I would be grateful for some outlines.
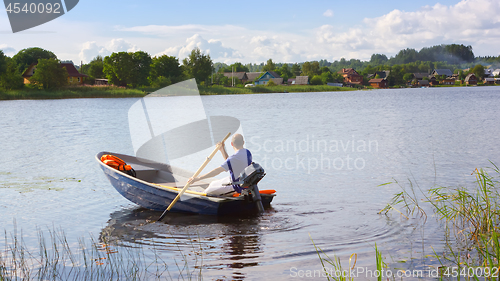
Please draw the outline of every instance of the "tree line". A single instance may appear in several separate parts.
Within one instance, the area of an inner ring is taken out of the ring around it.
[[[202,53],[200,49],[194,48],[188,57],[183,60],[181,65],[176,57],[164,55],[152,57],[144,51],[130,52],[117,52],[105,57],[97,56],[90,63],[80,66],[74,65],[81,73],[89,76],[85,82],[92,85],[96,79],[101,78],[108,79],[109,84],[134,88],[141,87],[162,87],[194,77],[198,83],[208,83],[213,69],[213,63],[209,55]],[[0,88],[7,90],[18,89],[25,87],[49,89],[59,88],[67,85],[67,71],[60,67],[60,62],[53,52],[36,47],[21,50],[11,58],[7,56],[0,50]],[[31,76],[29,85],[24,85],[23,74],[33,62],[37,64],[35,73]]]
[[[368,62],[357,59],[347,60],[343,58],[332,63],[325,60],[296,63],[276,63],[271,59],[264,63],[258,64],[236,62],[230,65],[218,62],[214,63],[208,54],[203,54],[199,48],[193,49],[189,56],[180,63],[177,57],[164,55],[152,57],[144,51],[130,52],[117,52],[105,57],[99,56],[81,67],[80,72],[89,76],[84,83],[93,84],[96,78],[105,78],[113,85],[135,88],[140,87],[150,87],[159,88],[194,77],[199,84],[208,84],[231,85],[233,82],[231,78],[224,75],[225,72],[257,72],[274,71],[286,81],[297,76],[308,76],[311,84],[325,84],[329,82],[342,82],[344,77],[338,72],[344,68],[354,68],[359,74],[363,75],[366,83],[369,75],[381,71],[391,71],[388,78],[390,86],[406,84],[412,73],[429,73],[434,69],[449,69],[463,77],[467,74],[461,70],[468,67],[481,78],[485,72],[482,64],[490,64],[500,66],[500,57],[475,57],[471,46],[451,44],[423,48],[419,51],[409,48],[399,51],[395,56],[390,58],[382,54],[373,54]],[[53,52],[35,47],[21,50],[11,58],[7,56],[0,50],[0,88],[7,89],[19,89],[25,87],[22,75],[27,68],[33,63],[38,63],[37,70],[30,79],[31,84],[27,87],[35,87],[48,89],[61,87],[67,84],[66,72],[61,70],[58,66],[58,58]],[[242,82],[236,79],[237,84]]]

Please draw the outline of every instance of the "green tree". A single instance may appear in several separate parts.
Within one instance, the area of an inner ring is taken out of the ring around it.
[[[132,69],[134,68],[134,64],[131,53],[123,52],[116,53],[112,53],[111,55],[104,58],[103,68],[103,72],[111,84],[122,86],[126,86],[131,83],[132,77]]]
[[[323,85],[323,82],[321,76],[317,75],[316,75],[311,78],[310,83],[312,85]]]
[[[311,62],[305,62],[302,66],[302,75],[312,77],[315,75],[319,75],[320,73],[320,71],[319,62],[315,61]]]
[[[386,55],[380,54],[374,54],[371,56],[370,63],[370,64],[375,66],[379,65],[383,65],[383,64],[387,63],[388,59]]]
[[[93,84],[95,80],[97,78],[101,78],[105,77],[103,70],[104,65],[104,61],[102,57],[103,56],[96,56],[90,63],[84,67],[86,71],[86,74],[88,74],[90,79]]]
[[[321,76],[322,84],[326,84],[330,82],[334,82],[334,79],[332,74],[329,70],[328,72],[325,72],[321,73],[320,78]]]
[[[6,57],[3,52],[4,51],[0,50],[0,75],[4,73],[6,71],[7,67],[7,61]]]
[[[288,64],[286,63],[282,65],[282,66],[279,70],[279,72],[281,76],[282,77],[284,82],[288,81],[288,79],[293,77],[294,76]]]
[[[4,57],[5,67],[1,67],[2,63],[0,63],[0,88],[7,89],[5,90],[18,89],[23,88],[24,86],[23,78],[21,74],[18,70],[17,65],[12,58],[8,57]],[[2,69],[6,69],[2,73]],[[2,52],[0,49],[0,53]],[[1,57],[0,61],[2,61]]]
[[[152,85],[155,83],[159,83],[159,85],[156,85],[162,87],[169,86],[164,84],[169,80],[165,80],[168,78],[172,84],[182,80],[182,69],[177,58],[173,56],[163,55],[159,57],[154,57],[152,60],[150,73],[148,79]]]
[[[273,63],[272,59],[269,59],[262,69],[262,72],[270,71],[274,71],[276,68],[275,64]]]
[[[413,74],[411,73],[405,73],[403,76],[403,78],[404,82],[408,82],[408,81],[412,80],[413,76]]]
[[[210,78],[212,71],[213,67],[213,63],[209,55],[202,54],[201,50],[199,48],[195,48],[188,57],[183,60],[184,71],[185,71],[187,77],[196,79],[197,83],[206,82]]]
[[[479,64],[470,70],[470,73],[474,73],[478,80],[482,80],[484,78],[485,72],[484,74],[485,69],[483,65]]]
[[[57,56],[53,52],[36,47],[27,48],[20,51],[12,57],[14,61],[18,67],[18,71],[22,74],[32,63],[37,63],[39,59],[57,59]]]
[[[300,75],[301,71],[301,67],[296,63],[292,65],[291,71],[293,75],[292,78],[298,75]]]
[[[67,85],[67,78],[68,74],[66,70],[60,66],[59,61],[53,58],[48,59],[39,59],[37,64],[35,73],[30,79],[30,83],[36,85],[41,88],[46,89],[52,89],[61,87]]]
[[[150,73],[151,66],[152,60],[149,54],[143,51],[138,51],[131,54],[133,64],[131,81],[132,87],[144,86],[149,84],[148,77]]]
[[[344,79],[344,77],[342,76],[343,75],[337,72],[335,72],[333,73],[332,74],[333,81],[336,81],[338,83],[343,83]]]
[[[226,72],[233,72],[231,71],[238,72],[250,72],[249,67],[244,65],[241,64],[243,63],[237,62],[223,68],[220,68],[219,71]]]

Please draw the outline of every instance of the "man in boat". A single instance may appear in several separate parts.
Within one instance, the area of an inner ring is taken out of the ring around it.
[[[193,183],[197,181],[216,176],[225,171],[229,172],[230,176],[224,178],[219,180],[212,181],[209,186],[205,191],[207,194],[214,195],[230,195],[235,191],[241,192],[241,188],[238,186],[228,185],[229,183],[238,181],[240,173],[248,166],[252,163],[252,156],[249,150],[244,148],[244,140],[242,134],[236,134],[232,136],[231,144],[235,152],[232,156],[228,156],[224,144],[219,142],[217,145],[225,160],[225,162],[219,167],[199,177],[189,179],[189,182]]]

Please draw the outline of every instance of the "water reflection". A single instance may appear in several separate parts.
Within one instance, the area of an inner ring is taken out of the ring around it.
[[[155,222],[162,213],[142,208],[117,210],[111,214],[107,226],[103,228],[100,234],[100,241],[124,247],[139,247],[148,248],[153,247],[174,259],[173,253],[181,251],[184,255],[198,254],[200,250],[203,260],[203,270],[209,269],[214,271],[231,269],[232,273],[231,279],[245,279],[245,274],[240,270],[249,267],[258,266],[263,254],[262,232],[268,229],[271,218],[275,212],[272,208],[267,209],[263,215],[242,217],[238,216],[215,216],[169,213],[162,222]]]

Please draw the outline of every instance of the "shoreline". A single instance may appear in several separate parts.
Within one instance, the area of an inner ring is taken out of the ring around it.
[[[110,86],[105,87],[70,87],[61,89],[51,90],[26,89],[16,90],[0,91],[0,100],[24,100],[47,99],[62,99],[85,98],[132,98],[143,97],[161,88],[139,88],[135,89]],[[309,85],[265,86],[258,86],[245,88],[239,87],[209,86],[198,85],[199,95],[223,95],[246,94],[286,93],[323,92],[342,92],[364,90],[379,90],[376,88],[368,87],[362,88],[338,87],[323,85]],[[481,85],[467,86],[463,85],[459,86],[453,85],[439,85],[431,88],[456,87],[497,86],[499,85]],[[402,89],[399,87],[395,88],[385,88],[388,89]]]

